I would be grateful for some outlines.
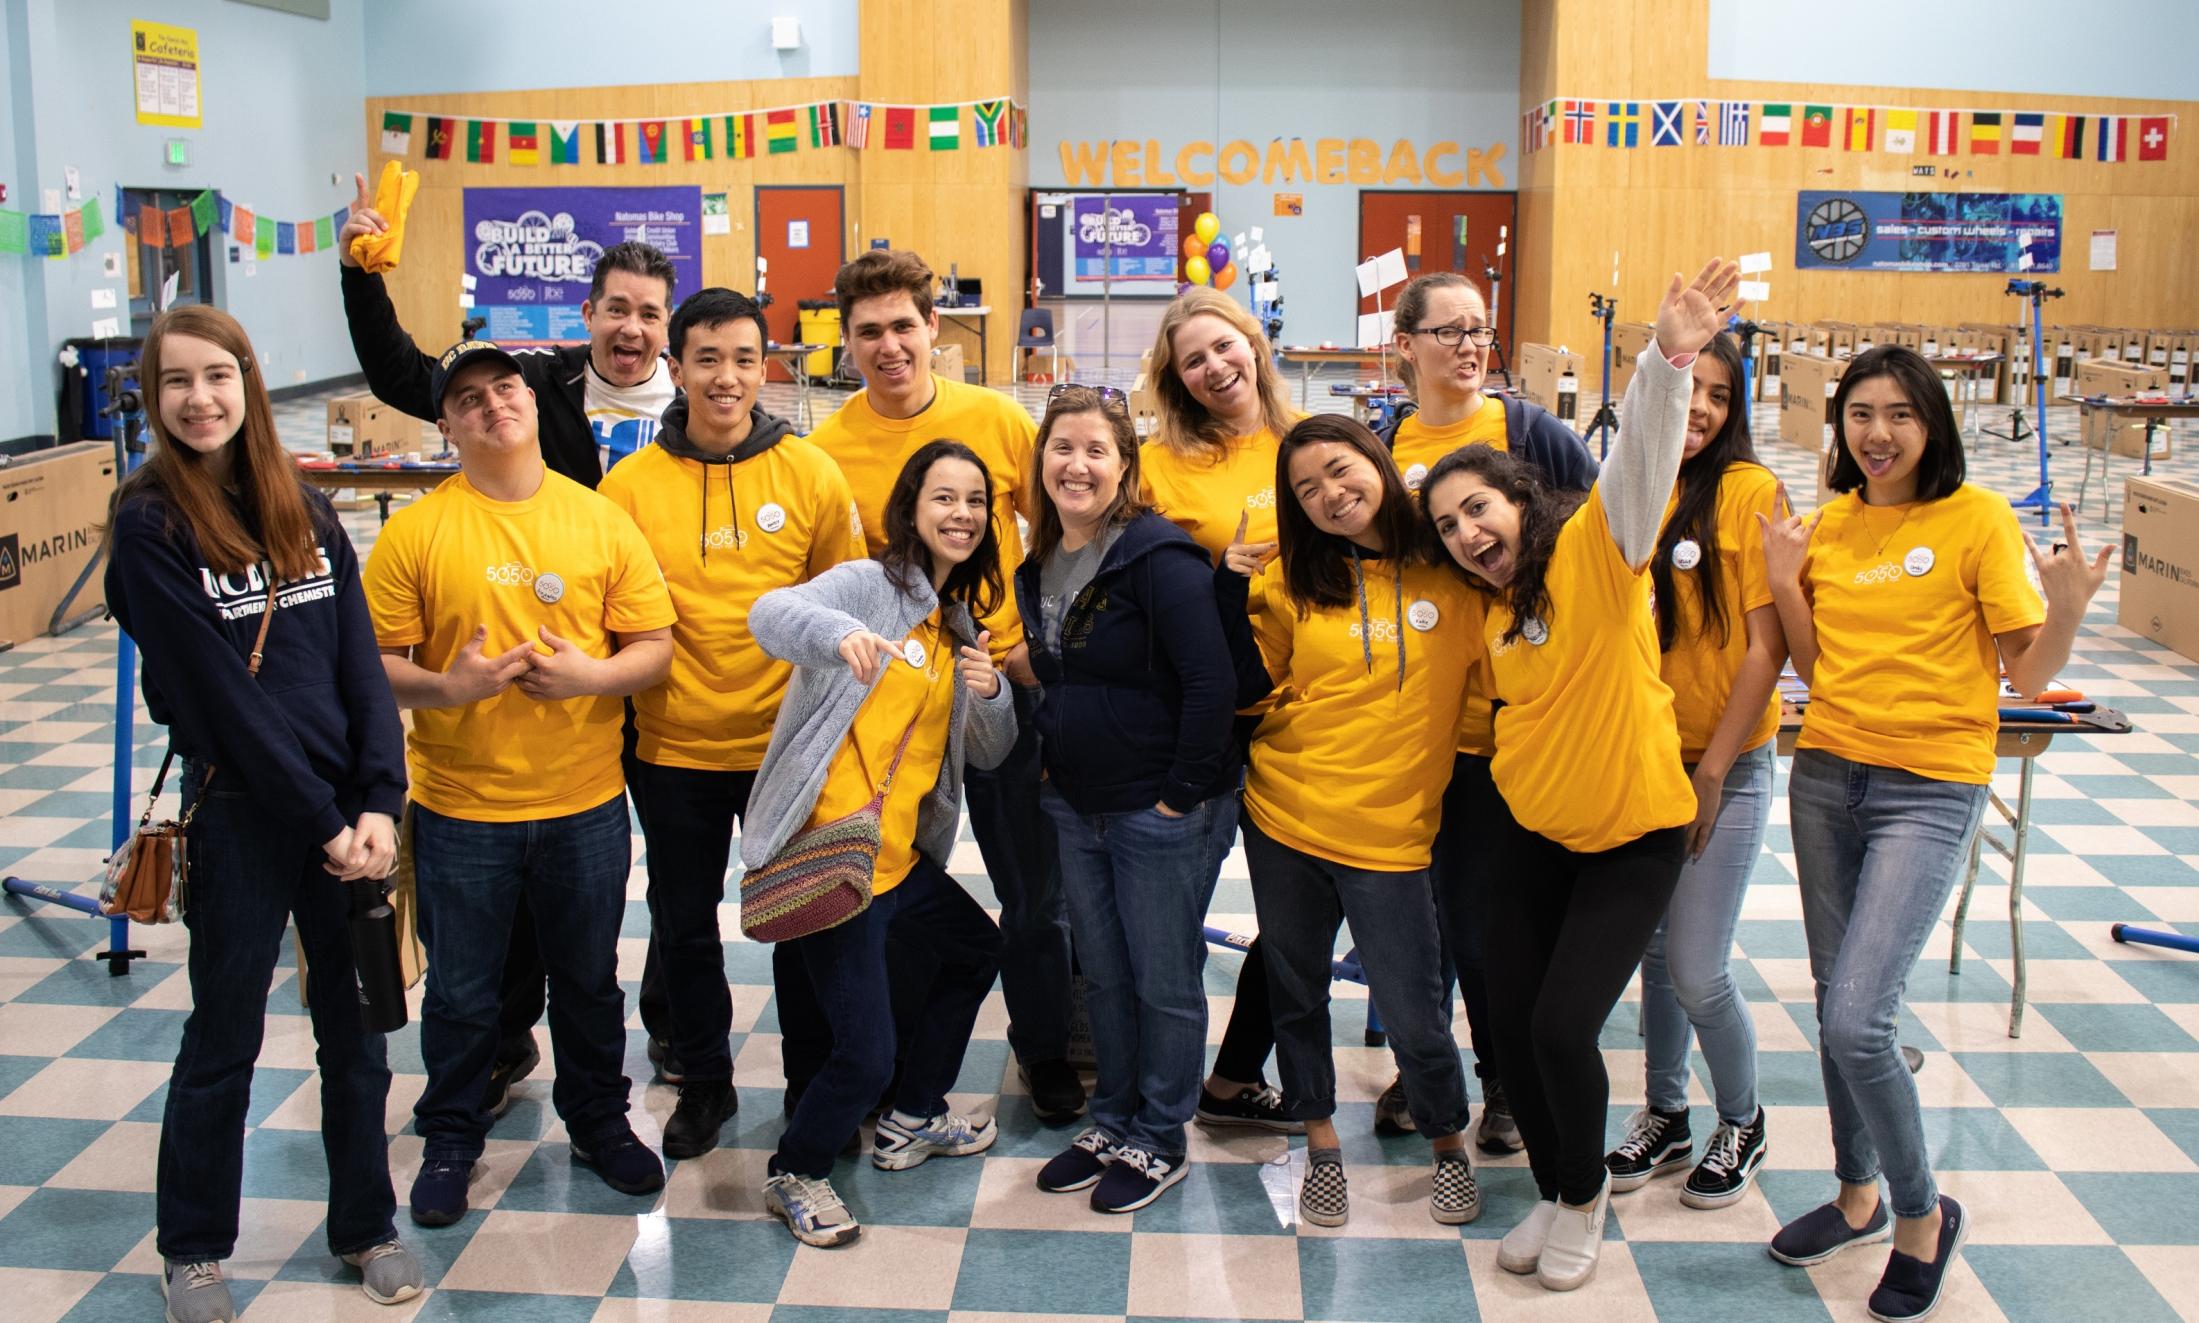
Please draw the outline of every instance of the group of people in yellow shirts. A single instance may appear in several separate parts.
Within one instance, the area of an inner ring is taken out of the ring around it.
[[[438,424],[462,471],[391,518],[362,569],[328,507],[287,472],[248,339],[220,313],[165,317],[147,341],[157,458],[117,499],[109,598],[145,650],[147,696],[187,762],[187,795],[265,794],[272,811],[223,818],[236,885],[326,936],[316,880],[387,873],[401,807],[429,962],[412,1220],[456,1222],[494,1116],[531,1061],[508,1052],[515,919],[539,951],[557,1067],[553,1096],[575,1161],[633,1195],[662,1188],[663,1162],[630,1127],[618,958],[633,805],[646,841],[658,1072],[681,1087],[663,1153],[700,1157],[737,1107],[719,921],[736,820],[743,867],[762,870],[807,831],[876,815],[868,903],[772,950],[787,1115],[762,1200],[807,1245],[843,1245],[861,1230],[829,1174],[872,1113],[871,1165],[889,1172],[989,1148],[998,1122],[948,1104],[982,1000],[1000,977],[1029,1104],[1043,1121],[1086,1120],[1036,1180],[1108,1214],[1145,1208],[1186,1175],[1189,1122],[1303,1134],[1297,1213],[1318,1226],[1349,1219],[1328,1019],[1334,941],[1347,922],[1399,1067],[1375,1123],[1431,1141],[1430,1216],[1457,1225],[1482,1211],[1468,1149],[1527,1152],[1539,1200],[1502,1242],[1499,1264],[1566,1291],[1593,1275],[1611,1195],[1686,1169],[1683,1202],[1714,1209],[1743,1197],[1766,1151],[1749,1018],[1725,962],[1768,815],[1780,665],[1790,656],[1813,691],[1789,785],[1840,1191],[1771,1242],[1788,1264],[1893,1236],[1873,1314],[1909,1320],[1934,1308],[1968,1215],[1933,1186],[1915,1092],[1893,1036],[1903,981],[1946,897],[1986,795],[2001,667],[2019,691],[2046,687],[2106,566],[2075,544],[2029,544],[2004,500],[1964,484],[1960,438],[1936,375],[1904,349],[1859,355],[1836,397],[1839,498],[1804,520],[1750,448],[1726,261],[1671,280],[1600,468],[1567,427],[1486,383],[1492,329],[1479,290],[1455,274],[1418,277],[1397,305],[1397,345],[1418,409],[1389,433],[1290,409],[1259,327],[1226,295],[1195,288],[1168,305],[1149,358],[1162,418],[1142,443],[1118,390],[1057,385],[1038,424],[1010,397],[932,374],[932,271],[912,252],[868,251],[835,279],[848,351],[866,386],[805,438],[760,406],[768,331],[753,299],[715,287],[674,302],[663,256],[631,243],[608,251],[590,293],[591,345],[551,355],[464,341],[431,360],[396,326],[378,277],[346,264],[345,298],[370,384]],[[167,1125],[210,1137],[162,1149],[160,1246],[176,1318],[225,1318],[243,1099],[272,952],[266,924],[193,923],[193,996]],[[389,1077],[378,1037],[315,997],[324,1060],[356,1060],[323,1104],[332,1165],[330,1243],[383,1303],[418,1292],[420,1266],[398,1237],[378,1120]],[[1208,1069],[1201,919],[1240,831],[1259,922],[1220,1051]],[[1638,965],[1643,970],[1648,1102],[1609,1145],[1600,1032]],[[610,467],[574,434],[600,401],[628,408],[662,371],[676,390],[647,444]],[[966,800],[1002,906],[997,924],[947,871]],[[309,691],[261,685],[244,658],[312,645],[332,678]],[[1090,1095],[1065,1060],[1072,941],[1099,1070]],[[1687,1128],[1689,1036],[1702,1040],[1719,1115],[1699,1158]],[[325,630],[288,629],[282,593],[307,567],[333,582]],[[1449,1009],[1453,981],[1465,1001],[1484,1111],[1476,1128]],[[314,982],[348,977],[347,951],[322,940]],[[395,711],[411,711],[403,770],[393,764]]]

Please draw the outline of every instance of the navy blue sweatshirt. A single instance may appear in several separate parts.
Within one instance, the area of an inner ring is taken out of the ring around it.
[[[143,656],[143,691],[152,719],[170,728],[173,749],[186,760],[213,762],[219,781],[246,789],[261,809],[321,843],[333,838],[367,811],[400,815],[407,790],[402,730],[369,616],[354,549],[323,494],[307,491],[322,563],[316,574],[281,587],[257,678],[246,669],[268,591],[264,564],[243,574],[219,575],[209,568],[188,525],[171,517],[167,501],[149,485],[130,495],[116,512],[105,585],[109,608]]]
[[[1147,513],[1124,525],[1091,581],[1063,613],[1058,654],[1045,646],[1040,618],[1040,564],[1028,557],[1014,576],[1017,603],[1025,622],[1031,664],[1043,688],[1036,718],[1043,762],[1052,785],[1079,814],[1139,811],[1160,803],[1184,813],[1236,784],[1236,748],[1230,734],[1236,682],[1215,599],[1211,558],[1187,534],[1159,515]]]
[[[1529,401],[1508,395],[1499,397],[1504,411],[1508,451],[1539,466],[1550,486],[1558,490],[1585,492],[1592,487],[1599,471],[1597,462],[1588,452],[1580,435],[1552,414]],[[1399,417],[1379,434],[1386,447],[1393,445]]]

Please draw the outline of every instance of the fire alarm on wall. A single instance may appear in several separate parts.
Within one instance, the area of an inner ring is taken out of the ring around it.
[[[772,37],[774,49],[778,51],[791,51],[801,47],[800,23],[798,17],[775,17],[772,21]]]

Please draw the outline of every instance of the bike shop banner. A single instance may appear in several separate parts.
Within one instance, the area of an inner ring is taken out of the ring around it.
[[[2063,223],[2062,195],[1929,192],[1802,191],[1798,194],[1796,264],[1801,269],[2015,274],[2025,272],[2055,273],[2059,271]]]
[[[569,343],[587,339],[580,306],[588,295],[593,268],[605,249],[625,240],[642,240],[662,250],[677,270],[676,292],[699,288],[701,189],[697,187],[634,187],[468,188],[464,190],[465,270],[469,315],[486,319],[485,336],[506,345]]]
[[[1139,195],[1077,196],[1071,209],[1072,288],[1065,293],[1080,293],[1076,287],[1089,283],[1094,294],[1109,277],[1118,282],[1161,282],[1172,292],[1178,277],[1179,196],[1175,194]]]

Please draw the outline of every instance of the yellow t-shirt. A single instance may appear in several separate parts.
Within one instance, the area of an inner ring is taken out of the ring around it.
[[[732,465],[707,465],[649,444],[606,473],[598,491],[634,518],[665,576],[679,619],[673,628],[674,656],[666,681],[634,695],[639,758],[654,765],[704,770],[753,770],[760,766],[792,667],[765,654],[748,633],[747,611],[764,592],[808,581],[834,564],[864,556],[847,483],[829,456],[803,441],[788,436],[757,456]]]
[[[888,660],[885,672],[862,705],[828,768],[826,780],[804,831],[861,810],[877,792],[905,732],[910,738],[881,810],[882,845],[874,868],[873,895],[881,894],[900,884],[916,864],[915,840],[921,804],[937,785],[941,765],[948,749],[955,684],[955,649],[936,612],[907,635],[923,649],[916,660]]]
[[[1419,493],[1429,470],[1444,456],[1465,445],[1483,443],[1499,451],[1508,451],[1508,435],[1502,401],[1486,395],[1481,408],[1461,421],[1438,428],[1427,427],[1417,412],[1400,423],[1392,439],[1392,455],[1410,492]],[[1470,668],[1456,736],[1458,752],[1487,758],[1494,753],[1492,682],[1485,659]]]
[[[1812,604],[1819,654],[1798,747],[1821,749],[1852,761],[1902,769],[1926,778],[1971,784],[1987,784],[1994,769],[2000,665],[1995,635],[2043,623],[2045,606],[2025,574],[2024,534],[2008,501],[1969,483],[1941,500],[1872,508],[1852,492],[1830,501],[1814,534],[1802,577]]]
[[[885,505],[904,464],[913,453],[932,440],[949,439],[964,443],[982,459],[990,474],[1004,588],[1002,605],[979,623],[991,633],[990,650],[997,661],[1023,639],[1022,623],[1009,586],[1022,557],[1022,545],[1017,512],[1027,515],[1026,473],[1035,453],[1036,423],[1025,408],[1005,394],[934,375],[937,394],[931,405],[910,419],[885,419],[869,403],[867,391],[857,392],[805,438],[834,459],[851,488],[869,555],[876,556],[885,546]]]
[[[1633,572],[1612,539],[1599,485],[1560,531],[1546,575],[1550,618],[1509,643],[1501,640],[1514,618],[1507,604],[1492,600],[1485,628],[1499,708],[1495,720],[1496,750],[1490,771],[1518,823],[1576,853],[1597,853],[1693,819],[1696,801],[1681,759],[1671,691],[1659,676],[1659,656],[1647,571]]]
[[[1192,537],[1217,562],[1234,539],[1239,516],[1247,516],[1247,542],[1274,541],[1277,536],[1275,476],[1279,442],[1273,431],[1263,428],[1255,433],[1231,438],[1221,456],[1190,455],[1156,441],[1145,442],[1140,451],[1140,491],[1144,501]]]
[[[545,472],[541,488],[525,501],[499,502],[482,495],[460,473],[393,515],[376,542],[362,577],[376,634],[383,648],[411,647],[418,666],[444,672],[480,625],[488,628],[482,652],[491,657],[533,640],[544,625],[591,657],[606,658],[615,651],[613,636],[672,626],[677,615],[649,545],[627,514],[598,494],[555,472]],[[494,697],[459,707],[416,709],[407,743],[412,799],[434,812],[470,821],[501,822],[545,819],[592,809],[619,795],[625,786],[619,760],[624,707],[619,697],[594,696],[540,703],[514,685]]]
[[[1275,702],[1252,736],[1245,808],[1262,831],[1291,848],[1352,868],[1403,873],[1427,867],[1453,762],[1453,739],[1466,671],[1480,655],[1484,599],[1444,565],[1409,565],[1399,574],[1388,559],[1363,560],[1367,628],[1363,632],[1358,605],[1315,608],[1302,619],[1284,590],[1280,560],[1262,572],[1252,624],[1266,665],[1278,688]],[[1401,686],[1399,639],[1403,639],[1403,674]]]
[[[1502,452],[1509,448],[1503,402],[1494,396],[1484,396],[1482,406],[1463,420],[1438,428],[1426,426],[1417,412],[1400,422],[1392,438],[1391,451],[1408,490],[1418,493],[1428,472],[1443,456],[1466,445],[1480,443]]]
[[[1722,718],[1737,674],[1747,654],[1746,613],[1772,604],[1757,512],[1776,518],[1776,477],[1756,464],[1729,464],[1721,476],[1714,518],[1720,570],[1720,591],[1727,627],[1724,642],[1705,624],[1700,595],[1700,547],[1695,547],[1696,569],[1682,569],[1686,554],[1675,555],[1672,573],[1679,622],[1672,649],[1662,656],[1661,676],[1672,691],[1684,762],[1699,761]],[[1738,752],[1754,750],[1776,736],[1781,705],[1775,689]],[[1678,494],[1664,514],[1669,521]]]

